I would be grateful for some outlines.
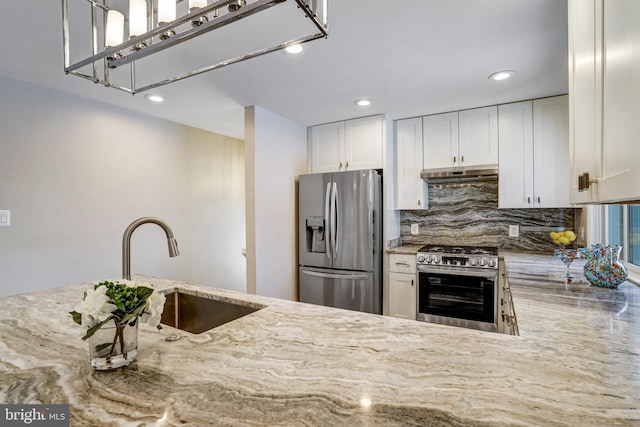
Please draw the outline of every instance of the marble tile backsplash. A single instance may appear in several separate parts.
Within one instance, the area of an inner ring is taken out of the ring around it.
[[[498,209],[498,181],[477,181],[461,183],[429,184],[429,210],[401,211],[401,238],[403,244],[485,245],[496,246],[509,250],[548,253],[556,248],[546,232],[534,232],[523,230],[522,227],[562,227],[574,230],[576,209],[570,208],[546,209]],[[520,225],[519,238],[509,237],[509,225]],[[412,223],[419,224],[419,235],[411,235],[410,228]]]

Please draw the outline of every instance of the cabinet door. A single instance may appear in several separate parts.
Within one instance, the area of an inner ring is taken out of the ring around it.
[[[499,111],[499,208],[522,208],[533,207],[534,188],[533,183],[533,103],[529,101],[500,105]]]
[[[603,109],[602,168],[601,181],[598,185],[598,196],[600,201],[610,201],[640,199],[640,145],[638,140],[640,132],[640,2],[636,0],[603,1],[604,10],[603,17],[603,52],[604,56],[603,71]]]
[[[444,168],[449,168],[457,164],[458,156],[458,113],[456,112],[423,117],[423,165],[425,169]],[[454,164],[454,157],[457,159]]]
[[[345,126],[344,122],[336,122],[323,125],[313,126],[311,130],[311,173],[317,173],[332,172],[344,170],[345,146]]]
[[[533,100],[534,146],[533,152],[534,156],[534,206],[547,208],[566,207],[570,205],[569,196],[570,182],[569,139],[568,96],[563,96]]]
[[[381,116],[374,116],[346,121],[346,133],[345,170],[379,169],[383,169],[383,129]]]
[[[459,157],[458,162],[460,166],[468,167],[486,165],[498,165],[498,139],[497,116],[497,106],[488,107],[463,111],[459,112]]]
[[[575,203],[586,203],[597,200],[596,185],[589,190],[580,192],[578,185],[578,176],[584,173],[589,173],[591,179],[600,178],[602,119],[601,115],[602,97],[602,89],[599,83],[602,77],[601,51],[602,27],[602,0],[569,0],[569,82],[570,140],[570,202]]]
[[[410,119],[396,121],[396,201],[395,210],[404,210],[427,209],[427,187],[426,182],[421,179],[420,175],[422,168],[422,162],[423,158],[422,151],[422,118]]]
[[[389,275],[389,315],[395,317],[413,320],[416,319],[416,274],[408,274],[391,272]]]

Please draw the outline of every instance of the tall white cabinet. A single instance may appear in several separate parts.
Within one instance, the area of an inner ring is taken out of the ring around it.
[[[568,100],[567,95],[508,104],[499,106],[499,152],[500,156],[499,169],[499,208],[553,208],[569,206],[569,173],[570,175]]]
[[[457,167],[469,167],[489,165],[497,165],[498,158],[497,106],[486,107],[423,117],[423,164],[425,169],[433,169]]]
[[[569,58],[571,173],[571,201],[575,203],[608,202],[640,199],[640,152],[637,141],[640,129],[640,41],[640,3],[636,0],[569,0]]]
[[[398,120],[395,124],[396,160],[396,175],[395,210],[411,210],[426,209],[428,206],[428,197],[427,184],[420,176],[423,167],[422,163],[423,157],[422,118],[411,118],[413,119]]]
[[[383,169],[384,138],[383,131],[383,116],[372,116],[362,118],[314,126],[310,128],[309,146],[310,150],[310,173],[334,172],[338,171],[372,169]]]

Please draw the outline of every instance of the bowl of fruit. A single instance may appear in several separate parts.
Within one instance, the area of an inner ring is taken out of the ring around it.
[[[571,244],[575,240],[577,236],[574,232],[570,230],[559,232],[552,232],[549,234],[554,243],[560,246],[561,250],[562,249]]]

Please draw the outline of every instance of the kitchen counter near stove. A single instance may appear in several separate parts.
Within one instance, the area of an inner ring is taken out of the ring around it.
[[[502,425],[567,426],[640,425],[640,294],[635,286],[625,282],[617,291],[595,289],[579,284],[566,287],[556,276],[564,271],[562,263],[550,256],[504,254],[507,262],[521,336],[512,336],[348,311],[139,276],[159,289],[173,289],[269,306],[261,310],[197,336],[179,330],[183,338],[173,343],[163,339],[177,330],[167,327],[161,331],[141,328],[138,359],[129,366],[113,372],[94,372],[87,361],[87,344],[79,339],[84,331],[67,315],[88,285],[80,285],[0,298],[0,401],[4,403],[69,403],[72,426],[115,425],[373,425],[498,426]]]

